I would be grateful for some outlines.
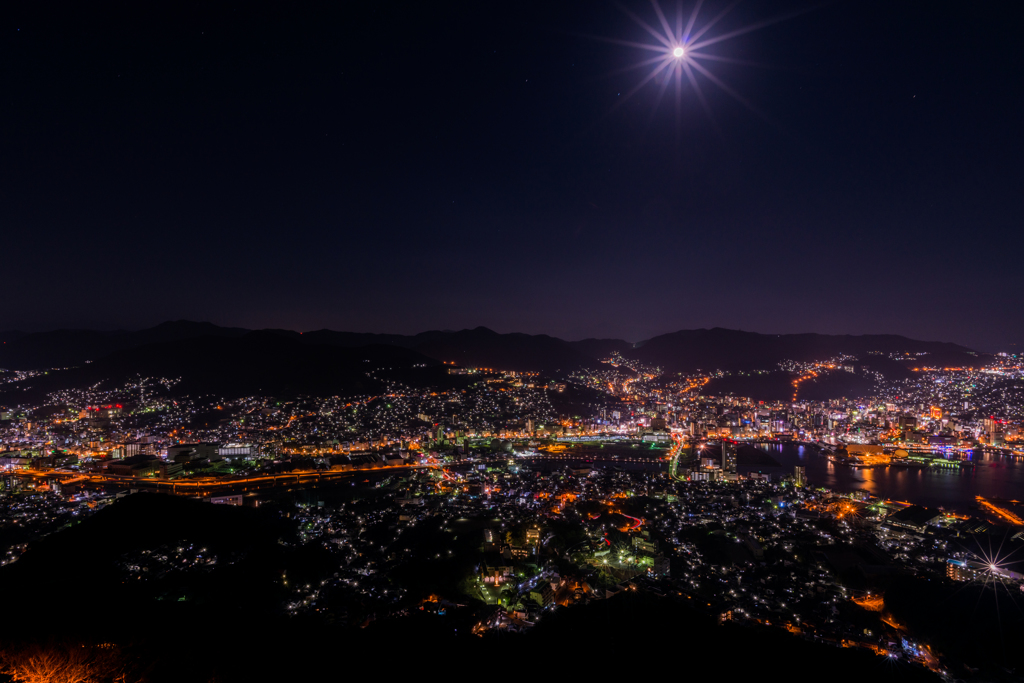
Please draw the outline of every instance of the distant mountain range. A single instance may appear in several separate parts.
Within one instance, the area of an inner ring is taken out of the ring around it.
[[[144,330],[132,332],[101,332],[86,330],[62,330],[38,333],[0,333],[0,369],[28,370],[75,367],[129,350],[156,344],[167,344],[205,337],[240,339],[255,334],[290,340],[302,346],[354,348],[374,345],[413,350],[430,358],[470,367],[489,367],[505,370],[553,372],[598,365],[596,358],[566,342],[546,335],[500,334],[483,327],[459,331],[432,331],[410,336],[385,334],[338,332],[324,329],[305,333],[276,329],[255,331],[187,321],[174,321]]]
[[[715,328],[681,331],[658,336],[637,345],[623,354],[648,364],[659,366],[670,372],[690,372],[694,371],[772,369],[785,360],[803,362],[822,361],[842,354],[860,358],[872,354],[926,354],[928,359],[921,359],[920,364],[947,366],[978,363],[978,355],[970,349],[951,343],[919,341],[896,335],[827,335],[810,333],[776,335]]]
[[[613,353],[668,372],[777,370],[780,361],[820,361],[843,354],[869,360],[873,370],[900,379],[915,365],[944,366],[979,365],[983,357],[964,347],[949,343],[920,341],[894,335],[832,335],[810,334],[769,335],[718,328],[679,331],[636,343],[613,339],[589,339],[571,342],[545,335],[500,334],[483,327],[457,331],[433,331],[412,335],[371,334],[321,330],[304,333],[273,329],[255,331],[190,321],[175,321],[138,331],[60,330],[40,333],[0,332],[0,368],[16,370],[69,369],[32,380],[36,387],[74,380],[74,386],[90,385],[100,380],[140,376],[181,377],[183,388],[215,392],[232,388],[231,393],[337,393],[337,386],[374,391],[366,370],[381,368],[403,369],[452,363],[462,366],[538,372],[559,377],[577,369],[597,369]],[[788,382],[780,377],[771,393],[779,393]],[[734,380],[722,389],[744,393]],[[889,359],[890,354],[902,354],[903,362]]]
[[[87,361],[97,360],[116,352],[140,347],[150,344],[167,343],[206,336],[219,337],[241,337],[250,331],[245,329],[220,327],[214,324],[185,321],[163,323],[154,327],[139,331],[58,330],[38,333],[0,332],[0,368],[19,370],[30,370],[81,366]]]
[[[372,345],[385,345],[411,349],[436,360],[472,367],[490,367],[507,370],[552,372],[588,367],[616,352],[650,366],[658,366],[670,371],[768,369],[785,360],[814,361],[845,354],[858,357],[871,353],[893,353],[928,354],[928,364],[967,363],[978,357],[971,349],[951,343],[919,341],[896,335],[761,334],[720,328],[687,330],[662,335],[637,343],[614,339],[592,339],[570,342],[546,335],[514,333],[500,334],[483,327],[458,331],[432,331],[411,335],[340,332],[325,329],[303,333],[278,329],[260,330],[260,334],[281,336],[304,344],[351,348]],[[245,328],[221,327],[207,322],[175,321],[138,331],[59,330],[39,333],[0,332],[0,368],[24,370],[78,366],[124,350],[203,337],[241,338],[254,332]]]

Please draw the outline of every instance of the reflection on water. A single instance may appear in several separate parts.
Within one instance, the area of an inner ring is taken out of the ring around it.
[[[977,453],[973,457],[974,467],[951,469],[937,467],[856,469],[832,463],[814,448],[788,444],[782,445],[762,444],[758,445],[779,462],[782,467],[738,466],[741,473],[757,472],[791,474],[796,465],[806,466],[809,483],[842,492],[863,489],[875,496],[965,512],[975,502],[975,496],[1024,501],[1024,462],[1011,457]],[[624,471],[662,472],[667,470],[667,461],[641,453],[633,457],[601,458],[544,457],[524,459],[524,463],[536,469],[555,469],[585,466],[603,469],[615,468]]]
[[[782,470],[741,466],[740,471],[792,472],[794,465],[806,466],[809,483],[842,491],[864,489],[876,496],[935,507],[964,510],[975,502],[975,496],[980,495],[991,498],[1024,499],[1024,463],[1012,457],[978,453],[973,454],[974,467],[951,469],[931,467],[921,468],[896,468],[856,469],[832,463],[814,449],[793,445],[765,445],[760,446],[782,464]]]
[[[535,470],[557,470],[568,467],[588,467],[598,470],[617,470],[633,472],[668,472],[668,463],[665,459],[653,458],[644,459],[638,458],[582,458],[548,457],[541,456],[521,459],[523,464]]]

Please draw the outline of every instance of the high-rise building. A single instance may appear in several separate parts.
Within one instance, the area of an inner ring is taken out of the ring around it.
[[[988,441],[991,446],[1001,446],[1003,441],[1001,425],[998,420],[992,419],[987,419],[984,421],[988,431]]]
[[[727,441],[722,441],[722,461],[721,466],[723,474],[735,474],[737,471],[737,466],[736,449],[735,445]]]
[[[802,466],[795,466],[794,471],[794,481],[795,485],[799,487],[803,487],[807,485],[806,472],[806,467]]]

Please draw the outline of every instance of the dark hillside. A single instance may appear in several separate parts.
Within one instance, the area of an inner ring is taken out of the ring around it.
[[[121,331],[59,330],[21,335],[0,345],[0,367],[12,369],[41,369],[79,366],[88,361],[93,361],[118,351],[135,348],[148,344],[172,342],[203,336],[240,337],[249,331],[239,328],[224,328],[210,323],[186,321],[164,322],[152,328],[131,332]]]
[[[618,339],[600,339],[590,338],[582,340],[567,343],[572,347],[584,354],[597,359],[603,359],[609,357],[615,352],[624,354],[635,346],[632,343]]]
[[[545,335],[509,334],[500,334],[483,327],[449,333],[426,333],[417,336],[417,342],[413,348],[427,356],[466,367],[485,367],[501,370],[564,373],[583,367],[596,367],[601,364],[593,358],[577,350],[565,341]]]
[[[150,345],[115,353],[88,365],[34,378],[28,383],[35,395],[67,387],[82,387],[104,382],[117,386],[138,377],[156,377],[181,380],[171,389],[175,395],[215,394],[223,396],[308,394],[313,395],[345,395],[370,394],[380,390],[380,382],[366,375],[369,371],[381,368],[398,369],[437,364],[415,351],[389,346],[373,346],[350,348],[309,345],[269,332],[256,332],[240,337],[201,337],[175,342]],[[18,391],[19,386],[7,390]]]
[[[648,364],[660,366],[671,372],[683,372],[723,370],[772,370],[782,361],[789,360],[804,362],[822,361],[844,354],[860,358],[879,353],[923,353],[928,355],[915,357],[915,362],[928,363],[978,365],[981,361],[969,349],[950,343],[917,341],[896,335],[837,335],[803,334],[771,335],[718,328],[687,330],[655,337],[624,354]]]

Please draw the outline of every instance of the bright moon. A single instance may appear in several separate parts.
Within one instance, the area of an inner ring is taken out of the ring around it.
[[[683,47],[676,47],[673,51],[673,53],[674,57],[679,58],[683,56],[684,52],[684,51]]]

